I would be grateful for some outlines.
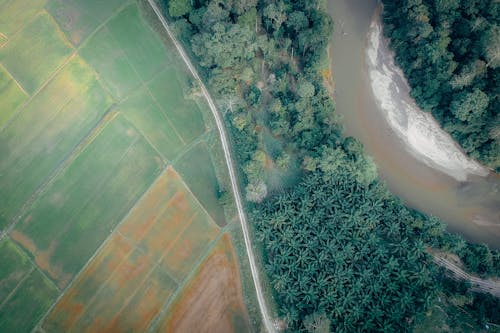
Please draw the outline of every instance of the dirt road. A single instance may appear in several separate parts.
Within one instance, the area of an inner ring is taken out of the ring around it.
[[[494,296],[500,297],[500,280],[483,279],[476,276],[470,274],[466,272],[456,265],[450,261],[437,254],[433,254],[434,260],[437,264],[444,267],[452,272],[454,278],[458,280],[467,280],[470,282],[472,291],[489,293]]]
[[[271,333],[275,332],[276,330],[270,318],[269,312],[264,298],[251,240],[247,221],[242,202],[241,195],[237,180],[233,161],[230,152],[227,135],[221,115],[217,109],[213,100],[198,74],[196,69],[192,64],[189,58],[181,45],[174,35],[154,0],[147,0],[154,11],[167,33],[171,39],[184,62],[200,86],[202,92],[209,105],[210,109],[215,120],[217,129],[219,133],[230,178],[231,185],[243,233],[247,255],[249,260],[253,281],[255,287],[263,324],[267,331]]]

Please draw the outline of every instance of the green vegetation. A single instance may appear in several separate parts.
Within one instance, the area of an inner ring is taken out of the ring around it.
[[[431,113],[441,123],[442,127],[454,137],[468,154],[500,172],[500,115],[498,111],[500,107],[500,3],[494,0],[480,1],[457,0],[443,1],[433,1],[421,0],[400,2],[384,1],[384,32],[391,40],[391,45],[396,53],[396,61],[405,73],[412,89],[411,94],[422,108]]]
[[[29,331],[50,306],[57,296],[57,290],[40,272],[33,268],[28,258],[14,243],[9,240],[4,239],[0,241],[0,258],[2,258],[2,264],[0,270],[0,300],[0,331],[5,332],[10,332]]]
[[[51,17],[47,14],[42,12],[36,16],[36,18],[19,32],[12,37],[7,44],[0,48],[0,60],[9,71],[26,91],[31,94],[59,67],[70,54],[72,50],[71,45],[63,39],[64,37]]]
[[[414,333],[437,333],[448,332],[459,333],[500,332],[500,299],[490,295],[471,292],[468,284],[464,282],[456,282],[446,277],[443,271],[439,280],[440,291],[435,302],[428,310],[425,316],[421,316],[417,321],[414,328]]]
[[[15,111],[27,98],[27,94],[23,91],[21,87],[17,85],[15,81],[5,70],[0,67],[0,96],[2,96],[2,100],[3,106],[0,112],[0,129],[6,122],[6,121],[12,117]]]
[[[101,88],[89,66],[81,61],[80,57],[75,57],[37,94],[31,98],[29,102],[18,115],[0,133],[0,152],[3,157],[0,161],[0,185],[3,189],[0,193],[0,227],[7,227],[15,215],[32,194],[50,175],[69,154],[82,139],[98,122],[111,105],[112,101],[109,97]],[[80,93],[85,89],[86,94]]]
[[[204,207],[208,207],[208,212],[217,224],[221,226],[225,225],[225,221],[224,212],[221,206],[218,202],[218,181],[213,167],[204,168],[200,168],[201,165],[209,166],[213,165],[208,148],[205,143],[200,143],[193,147],[174,164],[175,167],[184,178],[189,188],[195,193],[198,199]]]
[[[211,123],[205,124],[203,113],[207,111],[197,96],[191,92],[188,72],[169,45],[155,32],[145,19],[138,2],[113,0],[107,1],[90,0],[0,1],[0,199],[0,332],[31,332],[56,300],[67,288],[116,227],[171,164],[189,167],[185,177],[198,177],[197,171],[210,177],[187,191],[193,191],[198,210],[176,220],[185,234],[168,225],[154,230],[155,242],[163,248],[175,247],[176,251],[167,257],[164,270],[172,269],[181,281],[207,249],[207,245],[219,230],[205,211],[217,216],[218,222],[225,223],[223,207],[217,202],[218,179],[214,170],[212,151],[204,150],[201,156],[190,155],[191,148],[212,144]],[[171,293],[153,293],[148,286],[140,290],[129,306],[131,313],[137,307],[150,316],[157,316],[143,307],[151,295],[159,298],[156,305],[160,310]],[[197,184],[197,180],[177,178],[179,182]],[[218,170],[218,178],[225,177],[224,170]],[[103,307],[109,299],[104,295]],[[118,310],[125,304],[115,304]],[[165,287],[158,283],[157,290]],[[185,240],[180,235],[193,238]]]
[[[279,307],[279,312],[290,331],[317,332],[321,329],[338,332],[365,331],[403,332],[411,330],[417,321],[437,301],[441,286],[436,283],[440,274],[427,251],[430,246],[452,251],[460,251],[467,258],[474,258],[469,266],[495,274],[497,252],[470,251],[474,246],[446,233],[440,221],[407,208],[378,181],[375,166],[356,139],[343,137],[341,127],[334,112],[334,103],[323,85],[326,48],[332,28],[331,19],[321,9],[322,1],[278,1],[258,0],[236,1],[193,1],[191,9],[179,0],[165,1],[165,13],[170,15],[175,31],[193,57],[197,59],[202,73],[219,105],[231,134],[256,235],[262,242],[267,270]],[[489,314],[479,321],[496,320]]]

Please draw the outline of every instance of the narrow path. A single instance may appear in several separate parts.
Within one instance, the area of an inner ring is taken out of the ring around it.
[[[478,277],[470,274],[466,272],[462,269],[450,261],[437,254],[433,254],[434,262],[440,266],[445,268],[453,273],[452,277],[457,280],[466,280],[470,282],[472,291],[480,292],[489,293],[494,296],[500,297],[500,280],[484,279]]]
[[[251,272],[256,292],[263,323],[268,333],[274,333],[276,330],[270,318],[269,312],[264,298],[259,275],[253,250],[247,221],[242,202],[241,195],[237,180],[233,161],[231,156],[226,131],[221,116],[216,107],[214,102],[192,63],[179,42],[174,35],[154,0],[148,0],[149,5],[151,6],[170,38],[173,42],[182,59],[187,66],[189,70],[200,86],[203,94],[208,103],[213,116],[220,136],[225,159],[229,174],[234,197],[243,233],[247,255],[249,260]]]

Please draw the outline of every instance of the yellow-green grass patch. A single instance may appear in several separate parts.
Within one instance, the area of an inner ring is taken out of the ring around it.
[[[46,0],[0,0],[0,33],[3,33],[6,37],[10,38],[15,32],[19,30],[28,22],[42,9],[46,2]]]
[[[30,332],[44,314],[56,299],[58,292],[56,288],[37,270],[33,270],[30,274],[0,308],[0,332],[15,332],[17,333]]]
[[[82,57],[94,67],[101,78],[109,88],[111,92],[116,99],[122,99],[130,92],[142,84],[141,80],[130,64],[125,54],[107,27],[105,25],[84,44],[79,52]]]
[[[104,129],[86,149],[62,172],[54,180],[32,205],[16,226],[11,236],[34,255],[36,263],[55,280],[59,286],[64,287],[81,268],[141,195],[155,179],[163,166],[160,158],[151,147],[133,127],[122,117],[118,116],[109,124]]]
[[[197,103],[192,99],[186,99],[184,96],[184,91],[188,90],[188,74],[182,70],[185,66],[179,63],[176,67],[168,67],[152,80],[148,85],[151,92],[170,119],[173,125],[181,135],[185,142],[190,142],[202,134],[206,130],[201,112]]]
[[[3,127],[7,120],[11,118],[15,111],[28,97],[28,96],[4,68],[0,65],[0,98],[2,105],[0,109],[0,128]]]
[[[66,0],[49,0],[47,7],[48,10],[66,33],[71,41],[76,45],[80,44],[87,37],[101,24],[124,4],[128,2],[127,0]]]
[[[74,148],[91,130],[99,121],[110,107],[112,102],[110,97],[106,94],[87,65],[77,56],[72,61],[68,63],[50,83],[40,91],[8,125],[0,134],[0,176],[0,228],[7,226],[23,205],[56,167],[66,158]]]
[[[72,51],[72,47],[65,39],[64,35],[59,30],[56,24],[50,16],[45,12],[40,12],[34,20],[25,27],[9,41],[6,45],[0,48],[0,60],[7,69],[22,87],[30,94],[34,92],[60,66]]]
[[[32,266],[25,254],[13,243],[7,238],[0,241],[0,263],[1,261],[0,270],[0,305],[3,303],[15,288],[30,271]]]
[[[218,201],[217,196],[219,189],[218,181],[208,148],[206,144],[202,142],[196,145],[180,158],[174,165],[176,169],[181,174],[187,185],[212,217],[215,222],[219,225],[224,225],[226,222],[223,208]]]
[[[110,20],[107,24],[107,26],[124,52],[127,56],[131,64],[145,83],[170,62],[167,52],[163,43],[157,34],[153,32],[146,22],[141,18],[138,8],[136,4],[132,4]]]
[[[0,32],[0,48],[8,41],[8,37],[4,35],[4,34]]]
[[[185,144],[177,133],[176,129],[172,126],[169,118],[161,108],[156,104],[149,91],[146,87],[142,87],[131,95],[127,100],[120,104],[120,108],[127,119],[140,131],[148,138],[151,142],[166,158],[171,160],[175,158],[182,149]]]

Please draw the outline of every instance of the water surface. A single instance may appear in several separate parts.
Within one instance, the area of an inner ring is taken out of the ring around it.
[[[465,161],[457,147],[443,142],[447,133],[439,133],[426,114],[422,115],[415,113],[415,106],[408,95],[409,89],[403,77],[393,76],[391,96],[397,106],[397,113],[392,112],[392,123],[390,108],[381,94],[381,85],[374,84],[370,70],[374,71],[374,64],[369,61],[368,53],[376,48],[373,44],[373,30],[377,20],[379,7],[376,0],[330,0],[328,9],[334,20],[335,28],[331,52],[332,56],[332,67],[335,83],[335,97],[338,113],[342,115],[347,135],[355,136],[364,144],[367,151],[375,159],[380,175],[393,193],[400,197],[410,206],[426,213],[438,216],[447,224],[450,231],[462,234],[465,238],[475,242],[484,242],[496,248],[500,248],[500,178],[496,175],[488,172],[473,161]],[[381,38],[378,52],[384,53],[383,61],[388,62],[377,66],[386,69],[391,66],[392,55],[389,51],[386,40]],[[398,116],[400,121],[394,121]]]

